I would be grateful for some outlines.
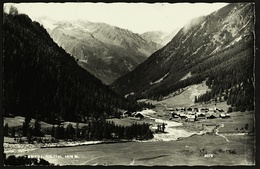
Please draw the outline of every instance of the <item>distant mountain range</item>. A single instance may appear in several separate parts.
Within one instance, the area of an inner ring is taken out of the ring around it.
[[[142,34],[141,35],[145,40],[149,42],[153,42],[157,44],[158,45],[158,49],[164,46],[169,42],[170,42],[175,35],[176,35],[179,30],[179,28],[176,29],[169,33],[164,32],[160,31],[149,31]]]
[[[42,17],[37,19],[48,31],[50,35],[56,43],[77,59],[80,66],[81,66],[87,70],[106,84],[110,84],[119,77],[133,70],[137,66],[144,61],[155,51],[162,47],[162,43],[167,42],[167,36],[160,42],[154,38],[151,40],[145,36],[134,33],[126,29],[122,29],[118,27],[103,23],[97,23],[81,20],[70,22],[65,22],[55,21],[45,17]]]
[[[254,80],[253,76],[254,54],[254,4],[246,3],[232,3],[208,15],[193,19],[182,28],[180,30],[168,44],[152,54],[149,58],[138,66],[131,72],[119,78],[111,85],[115,91],[123,95],[139,98],[161,99],[173,92],[180,91],[187,86],[205,81],[211,91],[203,96],[197,96],[197,99],[201,101],[219,100],[223,98],[232,106],[236,106],[245,109],[252,109],[253,105],[254,88],[253,87]],[[153,35],[147,33],[142,36],[151,38],[155,35]],[[162,33],[158,32],[157,36],[162,38]]]

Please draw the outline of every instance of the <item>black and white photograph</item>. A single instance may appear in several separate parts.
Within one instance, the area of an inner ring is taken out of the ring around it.
[[[255,68],[256,40],[255,27],[256,19],[254,2],[194,2],[156,2],[152,3],[140,2],[56,2],[3,2],[2,35],[2,85],[3,155],[3,166],[167,166],[256,166],[256,150],[255,97],[256,85]]]

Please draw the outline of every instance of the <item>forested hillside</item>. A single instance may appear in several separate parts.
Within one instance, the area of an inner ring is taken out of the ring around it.
[[[200,102],[227,100],[227,103],[241,110],[252,110],[254,107],[254,18],[254,5],[249,3],[232,3],[208,15],[193,19],[182,28],[166,46],[152,54],[146,61],[141,64],[133,71],[115,81],[112,86],[117,92],[125,95],[131,93],[133,97],[139,98],[162,99],[169,94],[177,91],[181,92],[186,87],[193,84],[203,83],[204,80],[211,91],[201,96],[196,96],[195,101]]]
[[[134,111],[142,107],[134,101],[127,100],[123,97],[117,94],[99,80],[78,65],[74,58],[68,54],[52,40],[46,30],[36,22],[32,22],[30,18],[26,15],[18,14],[15,9],[11,9],[10,14],[4,13],[3,16],[3,72],[3,109],[4,115],[10,114],[34,117],[37,114],[46,121],[54,122],[56,120],[83,121],[90,117],[98,118],[116,115],[119,109]]]

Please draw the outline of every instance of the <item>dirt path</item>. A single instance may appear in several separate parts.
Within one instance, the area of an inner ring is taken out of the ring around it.
[[[89,160],[88,160],[81,164],[79,165],[86,165],[90,162],[99,158],[108,157],[111,155],[105,155],[103,156],[99,156],[92,158]],[[97,162],[96,166],[98,164]]]
[[[135,161],[135,159],[133,159],[129,165],[134,165]]]
[[[215,134],[219,136],[224,138],[228,143],[229,141],[223,134],[219,134],[219,130],[217,130],[221,127],[224,127],[222,125],[218,125],[214,130]]]

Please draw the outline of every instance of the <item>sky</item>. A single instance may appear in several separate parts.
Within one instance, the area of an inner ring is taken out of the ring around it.
[[[28,15],[33,19],[42,16],[46,16],[52,19],[61,21],[78,20],[85,20],[95,22],[102,22],[122,28],[128,29],[136,33],[142,33],[148,31],[159,31],[170,32],[174,30],[183,26],[193,18],[209,14],[227,5],[227,3],[157,3],[86,3],[21,3],[17,4],[12,4],[17,8],[20,13],[24,13]],[[5,5],[10,5],[10,3]]]

